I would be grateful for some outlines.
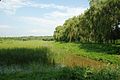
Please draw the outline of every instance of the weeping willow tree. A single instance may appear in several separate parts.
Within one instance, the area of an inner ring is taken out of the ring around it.
[[[113,42],[114,44],[115,40],[119,39],[119,35],[117,34],[120,34],[119,28],[119,24],[120,20],[119,22],[120,14],[119,16],[120,12],[120,0],[109,0],[105,1],[107,0],[103,0],[100,2],[100,6],[98,5],[93,5],[90,7],[91,17],[90,19],[91,23],[89,24],[92,24],[93,30],[92,28],[94,35],[94,41],[97,42],[106,42],[104,43]]]
[[[82,14],[78,16],[71,18],[65,21],[66,22],[62,25],[57,27],[54,33],[55,40],[60,41],[73,42],[77,41],[86,42],[103,43],[115,43],[115,40],[120,39],[120,8],[120,0],[90,0],[90,8],[85,11],[84,14]]]

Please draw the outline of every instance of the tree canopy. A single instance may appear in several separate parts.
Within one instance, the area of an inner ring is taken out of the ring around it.
[[[120,39],[120,0],[89,0],[90,4],[90,8],[85,11],[84,14],[81,14],[77,16],[74,16],[74,17],[67,20],[65,22],[63,25],[57,27],[54,33],[54,37],[56,41],[74,42],[86,42],[103,43],[113,43],[116,41],[114,40]]]

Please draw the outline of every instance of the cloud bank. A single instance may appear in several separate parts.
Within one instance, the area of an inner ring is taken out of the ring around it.
[[[27,27],[30,29],[26,29],[26,33],[27,31],[29,35],[30,32],[30,36],[33,32],[33,34],[42,35],[52,35],[56,26],[59,25],[63,24],[65,20],[71,17],[76,16],[84,12],[87,8],[86,6],[86,8],[80,7],[72,7],[60,5],[53,4],[55,3],[50,4],[36,3],[35,1],[31,0],[4,0],[0,2],[0,12],[3,12],[5,14],[10,16],[10,15],[12,16],[13,15],[20,21],[22,22],[20,23],[23,23],[29,26],[34,26],[32,27]],[[42,16],[43,17],[29,16],[16,16],[16,11],[22,8],[27,8],[25,7],[29,8],[42,9],[46,10],[47,9],[52,10],[50,9],[54,9],[53,11],[44,13]],[[42,34],[38,33],[40,32],[44,33]],[[11,25],[5,24],[6,25],[10,26]],[[0,29],[2,29],[3,25],[1,28],[0,26]],[[24,27],[26,27],[25,25]],[[37,27],[34,27],[35,26]]]

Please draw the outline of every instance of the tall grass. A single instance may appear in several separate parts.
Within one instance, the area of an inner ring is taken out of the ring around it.
[[[119,52],[120,48],[119,45],[115,45],[101,44],[89,44],[75,43],[62,43],[56,42],[58,43],[54,43],[54,45],[58,50],[62,50],[63,53],[77,55],[77,56],[81,56],[92,59],[98,61],[103,62],[109,64],[115,64],[120,65],[120,61]],[[60,52],[59,52],[60,54],[62,53]]]
[[[8,49],[10,48],[6,49],[0,49],[0,65],[21,65],[34,63],[45,64],[50,64],[51,63],[50,60],[51,62],[50,56],[51,52],[48,48],[44,47],[40,47],[40,48],[29,49],[25,48],[18,48]]]
[[[33,49],[38,48],[42,46],[49,48],[51,51],[55,53],[54,56],[54,58],[55,62],[59,63],[63,62],[66,55],[67,53],[67,55],[72,54],[74,55],[86,57],[91,59],[103,62],[112,64],[116,64],[119,65],[120,63],[119,50],[119,45],[115,46],[116,45],[111,46],[113,45],[101,44],[86,44],[76,43],[78,44],[74,43],[62,43],[50,41],[46,41],[32,40],[26,41],[10,40],[4,40],[4,42],[3,40],[1,44],[0,42],[0,49],[9,49],[7,48],[12,49],[18,48]]]
[[[120,78],[120,68],[108,68],[97,70],[91,68],[81,67],[68,67],[67,65],[63,66],[62,65],[63,62],[69,58],[71,58],[70,57],[66,55],[70,55],[69,54],[76,56],[75,57],[70,56],[73,57],[69,60],[85,60],[83,59],[77,59],[80,57],[76,57],[77,56],[84,56],[84,58],[88,57],[87,58],[104,62],[108,61],[114,64],[120,64],[119,55],[113,54],[107,54],[107,51],[111,50],[113,48],[109,48],[109,49],[106,47],[104,48],[109,50],[105,50],[104,51],[103,46],[95,44],[94,45],[86,44],[67,43],[56,43],[52,41],[51,42],[45,41],[32,40],[30,41],[24,41],[10,40],[12,41],[7,40],[5,41],[1,41],[0,44],[0,80],[119,80]],[[70,64],[72,63],[67,63]]]

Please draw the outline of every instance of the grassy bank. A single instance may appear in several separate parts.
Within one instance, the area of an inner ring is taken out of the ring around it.
[[[119,45],[115,46],[116,45],[95,44],[91,44],[73,43],[62,43],[51,41],[27,40],[29,41],[8,40],[5,40],[0,42],[0,80],[47,80],[77,80],[75,79],[82,80],[118,80],[119,78],[119,74],[120,68],[116,66],[120,64],[119,52],[116,51],[119,49]],[[110,65],[111,63],[112,65],[112,66]],[[75,67],[78,66],[80,67]]]
[[[7,49],[22,48],[34,50],[36,48],[42,47],[46,47],[54,53],[54,54],[51,55],[54,57],[56,63],[59,63],[64,61],[65,55],[71,55],[82,56],[86,58],[92,59],[98,61],[107,63],[111,64],[115,64],[119,65],[120,63],[119,48],[120,50],[119,45],[115,46],[117,45],[100,44],[90,44],[74,43],[63,43],[51,41],[43,41],[35,40],[23,41],[11,40],[7,40],[5,41],[1,41],[0,45],[0,49]]]

